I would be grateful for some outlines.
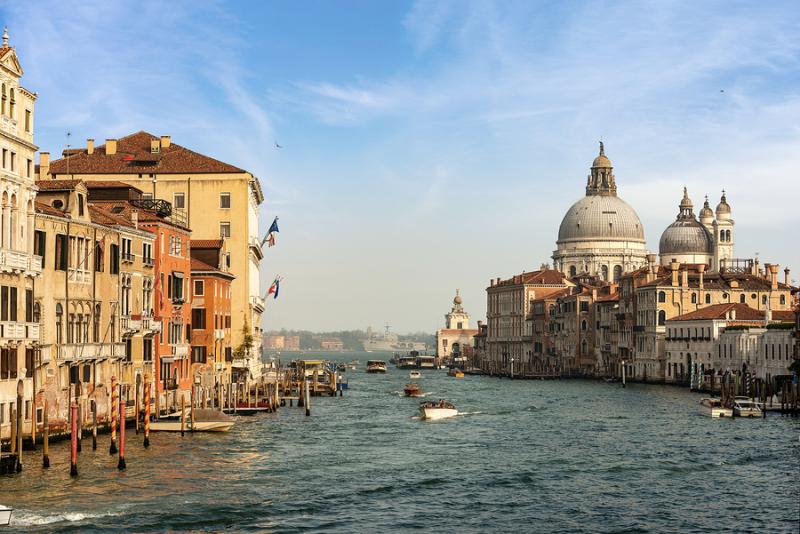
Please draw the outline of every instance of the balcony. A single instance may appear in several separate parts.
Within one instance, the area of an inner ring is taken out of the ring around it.
[[[176,359],[184,359],[188,357],[189,353],[189,344],[175,344],[171,345],[172,351],[172,356]]]
[[[249,236],[249,247],[253,252],[257,259],[260,260],[263,258],[263,252],[260,241],[257,236]]]
[[[152,317],[142,317],[142,325],[141,327],[142,331],[145,335],[160,334],[162,329],[162,325],[161,320],[156,319]]]
[[[142,259],[142,262],[145,267],[154,267],[154,258],[152,258],[146,257]]]
[[[143,323],[142,319],[134,319],[131,315],[120,316],[120,324],[122,329],[123,335],[133,335],[141,331],[143,327]]]
[[[40,331],[40,326],[38,323],[12,322],[5,322],[0,322],[0,338],[7,340],[20,341],[39,341]]]
[[[87,270],[81,269],[69,268],[68,274],[68,278],[69,282],[86,284],[90,283],[92,272]]]
[[[81,343],[79,344],[64,344],[57,347],[60,360],[73,362],[108,359],[124,359],[126,356],[124,343]]]
[[[241,368],[248,368],[249,366],[249,359],[233,359],[232,362],[232,367]]]
[[[41,256],[33,255],[23,252],[11,250],[4,248],[0,250],[0,271],[9,272],[26,272],[35,275],[41,274],[42,269],[42,260]]]
[[[221,340],[225,339],[225,334],[224,330],[220,329],[215,329],[214,332],[214,339],[217,340]]]
[[[121,261],[124,263],[133,263],[134,261],[135,256],[131,253],[122,252],[120,255],[121,257]]]
[[[251,304],[254,309],[257,313],[263,313],[265,306],[265,299],[259,296],[251,296]]]

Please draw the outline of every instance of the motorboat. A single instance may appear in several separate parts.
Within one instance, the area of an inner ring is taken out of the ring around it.
[[[701,404],[705,409],[705,410],[712,418],[729,417],[733,417],[733,409],[723,405],[721,399],[717,398],[705,398],[701,400]]]
[[[351,370],[356,370],[358,366],[359,362],[358,360],[354,360],[349,363]]]
[[[411,370],[409,374],[409,378],[414,379],[418,379],[422,378],[422,374],[419,371],[415,370]]]
[[[345,363],[339,363],[336,368],[338,371],[342,372],[346,372],[347,368],[347,364]]]
[[[194,421],[192,424],[191,409],[187,409],[184,424],[181,423],[181,412],[175,412],[150,423],[149,427],[151,431],[156,431],[179,432],[183,429],[190,432],[226,432],[230,430],[235,423],[235,419],[225,414],[218,410],[206,409],[195,409]]]
[[[9,526],[11,518],[13,512],[13,508],[0,504],[0,526]]]
[[[405,385],[404,390],[404,395],[408,397],[423,397],[424,393],[419,385],[415,383],[410,383]]]
[[[740,396],[736,396],[734,402],[733,411],[737,417],[762,417],[763,413],[762,406],[757,402],[752,400],[748,397]]]
[[[447,375],[452,377],[459,378],[464,378],[464,374],[460,369],[456,368],[452,368],[448,371]]]
[[[420,414],[422,420],[438,420],[453,417],[458,415],[458,411],[452,402],[441,399],[440,400],[421,403],[419,408]]]
[[[417,367],[417,355],[403,355],[397,357],[396,366],[400,369],[412,369]]]
[[[417,365],[421,370],[426,368],[431,369],[436,369],[436,359],[434,356],[426,355],[419,355],[417,358]]]
[[[378,360],[369,360],[367,362],[366,373],[386,373],[387,369],[386,361]]]

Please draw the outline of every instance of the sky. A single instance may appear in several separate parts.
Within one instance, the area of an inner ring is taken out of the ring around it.
[[[262,289],[278,274],[283,277],[279,299],[268,301],[263,327],[320,330],[378,327],[388,322],[396,332],[433,331],[442,325],[457,287],[474,321],[484,317],[488,280],[538,268],[553,253],[560,219],[581,195],[601,138],[614,165],[619,195],[639,212],[650,250],[657,253],[659,234],[675,218],[684,185],[698,210],[706,193],[714,207],[724,187],[735,221],[735,255],[794,267],[792,278],[800,279],[800,252],[797,247],[800,146],[800,15],[795,2],[652,2],[416,1],[126,2],[62,1],[0,2],[0,24],[6,24],[25,71],[23,86],[38,93],[34,141],[43,149],[59,155],[70,131],[73,146],[144,130],[253,172],[261,180],[266,198],[260,213],[263,230],[279,215],[280,235],[262,263]]]

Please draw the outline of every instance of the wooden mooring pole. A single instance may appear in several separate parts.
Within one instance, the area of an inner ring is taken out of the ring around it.
[[[78,426],[77,415],[78,408],[77,404],[72,404],[71,409],[71,451],[70,474],[72,476],[78,476],[77,461],[77,428]]]
[[[182,400],[181,405],[182,403],[181,414],[181,436],[183,437],[185,434],[185,429],[186,409],[185,394],[182,394]]]
[[[126,470],[125,451],[125,435],[127,402],[120,402],[119,417],[120,421],[119,434],[119,451],[118,470]],[[122,398],[123,385],[120,383],[120,398]],[[128,393],[126,391],[126,399]]]
[[[43,468],[49,468],[50,464],[49,453],[49,420],[48,416],[49,404],[46,398],[44,402],[43,423]]]
[[[111,376],[111,407],[110,414],[111,436],[111,440],[109,450],[109,454],[113,455],[117,453],[116,436],[116,422],[118,406],[117,407],[118,399],[117,400],[116,376]]]
[[[144,387],[144,393],[145,397],[144,401],[145,407],[144,432],[144,440],[143,444],[145,448],[148,448],[150,444],[149,434],[150,424],[151,396],[150,385],[150,381],[149,377],[146,377]]]
[[[96,398],[91,401],[92,411],[92,449],[95,450],[97,449],[97,404]]]

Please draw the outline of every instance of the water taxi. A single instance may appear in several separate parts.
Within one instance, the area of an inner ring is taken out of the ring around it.
[[[409,374],[409,378],[414,379],[418,379],[422,378],[422,376],[420,372],[416,370],[412,370]]]
[[[387,366],[385,362],[380,360],[369,360],[367,362],[366,373],[386,373],[387,369]]]
[[[453,417],[458,415],[458,411],[452,402],[441,399],[440,400],[421,403],[419,408],[420,414],[422,420],[438,420]]]
[[[712,418],[729,417],[733,417],[733,409],[723,406],[721,399],[717,398],[705,398],[701,400],[701,404],[705,409],[705,410]]]
[[[456,368],[453,368],[449,370],[447,374],[452,377],[459,378],[464,378],[464,374],[460,369]]]
[[[423,369],[436,369],[436,357],[428,355],[420,355],[417,359],[417,364],[418,368]]]
[[[396,364],[397,368],[402,369],[413,369],[417,367],[417,355],[403,355],[397,357]]]
[[[419,385],[414,383],[410,383],[405,385],[404,391],[404,395],[408,397],[423,397],[424,393]]]
[[[186,418],[183,426],[185,431],[204,432],[226,432],[230,430],[235,423],[235,419],[217,410],[207,409],[196,409],[194,424],[191,420],[191,409],[186,409]],[[180,432],[182,427],[181,420],[181,412],[175,412],[150,423],[149,428],[154,431]]]
[[[10,524],[11,516],[13,512],[13,508],[0,504],[0,526],[9,526]]]
[[[747,397],[737,396],[734,400],[734,404],[733,411],[737,417],[762,417],[763,413],[761,405],[758,402],[754,401]]]

